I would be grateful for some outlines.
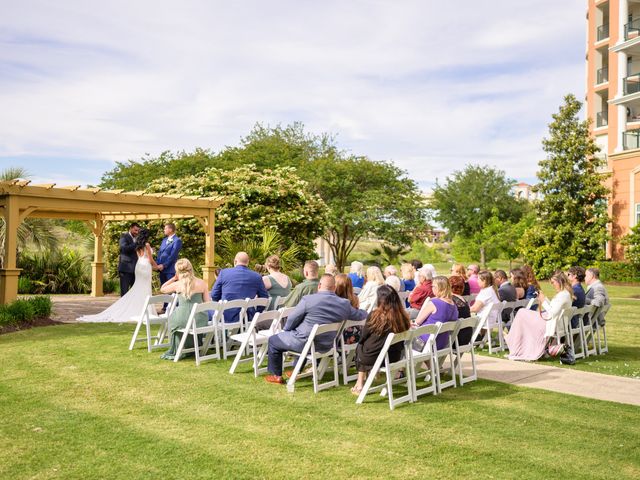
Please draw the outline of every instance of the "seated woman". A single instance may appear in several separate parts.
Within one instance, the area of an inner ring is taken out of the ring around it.
[[[176,330],[186,328],[188,319],[194,304],[211,301],[208,287],[205,281],[194,276],[192,265],[188,259],[182,258],[175,263],[176,275],[170,279],[161,286],[161,293],[175,293],[179,294],[179,304],[168,319],[170,344],[169,350],[162,355],[161,359],[173,360],[182,337],[182,333]],[[206,326],[208,322],[208,312],[200,312],[195,317],[196,327]],[[190,334],[185,343],[185,348],[194,348],[193,339]]]
[[[484,325],[487,325],[493,327],[498,324],[498,312],[492,307],[500,303],[496,287],[495,288],[493,276],[489,271],[483,270],[478,275],[478,283],[481,289],[470,309],[471,313],[476,313],[481,317],[486,316],[486,321]]]
[[[346,274],[340,273],[335,276],[335,286],[336,284],[335,294],[342,298],[348,299],[354,308],[359,308],[359,299],[354,293],[350,277]],[[345,344],[356,344],[360,338],[361,330],[359,326],[353,326],[345,329],[343,333]]]
[[[281,271],[280,259],[278,255],[272,255],[266,259],[265,266],[270,274],[263,277],[263,282],[269,294],[270,300],[269,310],[275,309],[275,302],[277,297],[281,297],[284,298],[288,296],[292,287],[292,283],[289,277]]]
[[[525,294],[525,298],[528,299],[535,298],[536,292],[540,291],[540,286],[537,280],[533,271],[532,267],[528,265],[524,265],[520,268],[526,280],[527,288]]]
[[[525,299],[526,293],[528,286],[524,274],[520,268],[516,268],[510,271],[510,280],[511,284],[515,287],[516,291],[517,300]]]
[[[458,275],[452,275],[449,279],[449,283],[451,287],[452,295],[452,299],[458,310],[458,318],[461,319],[467,318],[471,316],[470,307],[467,301],[462,296],[464,289],[464,285],[465,283],[462,276]],[[458,332],[457,338],[459,345],[466,345],[470,343],[473,333],[473,328],[467,327]]]
[[[523,309],[519,310],[514,319],[509,333],[505,338],[510,352],[508,359],[515,360],[535,361],[543,356],[549,340],[555,336],[557,321],[565,321],[562,317],[565,310],[571,307],[573,296],[573,291],[569,281],[564,273],[560,272],[553,275],[549,281],[557,293],[550,302],[541,291],[537,294],[541,307],[545,314],[543,315],[538,311]]]
[[[401,266],[401,277],[404,287],[404,291],[410,292],[414,289],[416,284],[414,279],[415,271],[414,267],[409,263],[403,263]]]
[[[418,272],[418,284],[411,293],[408,298],[410,305],[409,315],[411,319],[415,319],[426,300],[426,299],[434,296],[432,285],[432,280],[433,278],[431,270],[426,269],[423,267]]]
[[[433,288],[434,298],[429,302],[425,302],[415,320],[415,325],[418,326],[425,324],[434,324],[438,322],[444,323],[458,320],[458,308],[452,298],[452,291],[447,277],[441,276],[436,276],[433,280]],[[446,347],[451,333],[447,332],[439,335],[436,339],[436,346],[438,350]],[[425,343],[429,340],[429,333],[420,337]]]
[[[354,261],[351,263],[349,276],[352,282],[353,288],[363,288],[365,279],[364,280],[363,265],[360,261]]]
[[[463,280],[464,287],[463,292],[461,295],[464,296],[470,295],[470,288],[467,277],[466,273],[466,269],[464,265],[460,264],[454,264],[451,269],[451,276],[460,276]]]
[[[377,294],[377,289],[384,284],[384,279],[381,270],[375,266],[370,266],[366,272],[366,282],[358,296],[360,304],[360,308],[369,312],[375,305]]]
[[[358,378],[355,385],[351,390],[352,394],[359,395],[364,385],[368,373],[372,368],[384,344],[389,333],[401,333],[410,329],[410,322],[406,311],[396,291],[387,285],[383,285],[376,290],[377,300],[377,307],[369,315],[356,349],[356,365],[358,372]],[[400,360],[404,347],[401,342],[391,346],[388,352],[390,363]]]

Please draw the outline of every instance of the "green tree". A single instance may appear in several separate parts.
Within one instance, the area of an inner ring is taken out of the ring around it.
[[[640,224],[638,224],[632,228],[628,234],[624,236],[621,243],[625,248],[625,258],[631,263],[639,267],[640,267]]]
[[[578,264],[590,265],[604,257],[604,245],[608,238],[606,226],[609,221],[607,213],[607,199],[609,192],[603,181],[607,176],[600,172],[606,163],[594,155],[600,150],[589,134],[589,121],[580,121],[579,116],[582,105],[573,95],[567,95],[558,113],[554,114],[549,127],[549,136],[543,140],[543,148],[548,157],[539,162],[540,169],[537,174],[539,181],[537,188],[543,198],[535,203],[536,215],[535,225],[526,231],[523,243],[523,255],[541,277],[550,276],[556,269]]]
[[[426,219],[426,208],[420,191],[416,183],[406,176],[406,172],[388,162],[376,162],[363,157],[350,156],[346,158],[334,156],[317,159],[301,171],[301,176],[307,179],[312,190],[322,197],[329,208],[328,229],[324,232],[324,237],[332,249],[337,267],[340,271],[346,264],[348,256],[362,237],[369,236],[397,246],[409,246],[412,241],[423,237],[427,226]]]
[[[411,251],[410,248],[402,245],[397,247],[387,244],[381,244],[380,246],[373,249],[369,252],[376,262],[378,262],[383,265],[394,265],[398,264],[401,256],[405,255]]]
[[[511,223],[518,222],[530,207],[526,201],[514,198],[511,191],[515,181],[507,178],[504,171],[485,166],[469,165],[464,170],[455,172],[441,184],[437,181],[429,205],[435,211],[435,220],[445,227],[454,238],[459,236],[458,243],[462,242],[468,246],[475,246],[479,254],[480,263],[486,265],[488,250],[492,243],[487,224],[491,222],[507,222]]]

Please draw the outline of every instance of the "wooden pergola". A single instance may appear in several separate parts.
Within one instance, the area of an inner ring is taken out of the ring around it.
[[[0,304],[6,304],[17,297],[19,275],[21,270],[17,268],[17,229],[27,217],[82,220],[89,224],[95,236],[91,296],[102,296],[104,267],[103,254],[103,233],[106,222],[115,221],[190,218],[196,218],[205,230],[205,264],[202,269],[204,279],[211,287],[214,272],[215,224],[215,209],[224,203],[224,196],[209,197],[187,196],[178,194],[146,193],[142,191],[128,192],[121,190],[103,190],[99,188],[81,188],[77,186],[57,187],[53,184],[32,185],[25,180],[0,181],[0,211],[6,223],[4,250],[4,263],[0,269]]]

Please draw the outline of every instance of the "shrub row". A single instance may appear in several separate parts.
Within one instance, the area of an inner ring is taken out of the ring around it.
[[[616,282],[640,282],[640,268],[636,265],[627,262],[603,261],[596,265],[600,270],[600,279],[605,282],[615,281]]]
[[[6,305],[0,305],[0,326],[9,325],[16,325],[25,322],[30,322],[38,318],[46,318],[50,317],[52,310],[52,302],[49,296],[39,296],[26,299],[20,299]]]

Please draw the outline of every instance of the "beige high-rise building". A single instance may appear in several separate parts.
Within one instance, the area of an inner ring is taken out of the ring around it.
[[[608,184],[613,191],[609,204],[609,212],[613,219],[612,230],[613,240],[608,246],[608,255],[615,259],[621,259],[624,253],[618,240],[640,221],[640,0],[588,0],[586,73],[587,85],[587,116],[593,120],[592,133],[607,160],[608,170],[612,174]]]

